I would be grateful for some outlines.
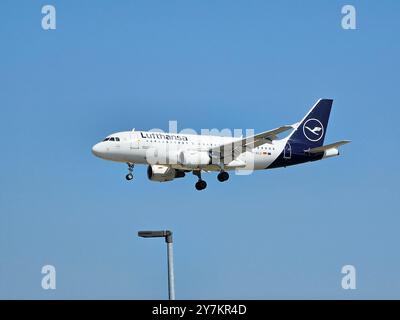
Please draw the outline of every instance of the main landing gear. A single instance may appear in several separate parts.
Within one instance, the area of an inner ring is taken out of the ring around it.
[[[201,170],[196,170],[192,173],[198,177],[198,180],[195,185],[195,188],[200,191],[201,190],[205,189],[207,186],[207,185],[206,181],[202,180],[201,175]],[[217,176],[218,181],[223,182],[227,181],[229,178],[229,173],[225,171],[222,170]]]
[[[205,189],[207,186],[207,185],[206,181],[202,180],[201,175],[201,170],[197,170],[199,171],[193,171],[193,174],[197,176],[198,178],[198,180],[195,185],[195,188],[200,191],[201,190]]]
[[[134,164],[132,163],[127,163],[128,167],[128,169],[129,173],[125,176],[126,180],[130,181],[131,180],[133,179],[133,174],[132,174],[134,166]]]
[[[221,171],[217,176],[218,181],[223,182],[228,180],[229,178],[229,173],[225,171]]]

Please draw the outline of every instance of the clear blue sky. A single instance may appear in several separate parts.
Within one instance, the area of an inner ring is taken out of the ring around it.
[[[167,299],[165,246],[162,240],[138,239],[135,233],[142,229],[170,229],[174,231],[177,298],[400,298],[399,172],[398,168],[400,43],[400,3],[396,1],[351,1],[357,10],[357,30],[342,30],[341,9],[346,1],[96,1],[0,1],[0,98],[2,148],[0,162],[0,298],[110,298]],[[254,128],[257,132],[298,121],[318,98],[334,98],[334,103],[326,143],[348,138],[354,142],[343,147],[341,157],[290,168],[259,172],[249,176],[233,176],[228,183],[220,184],[213,173],[206,176],[209,187],[203,192],[195,191],[193,176],[163,184],[148,182],[144,166],[135,168],[136,177],[132,183],[125,182],[126,166],[101,160],[91,155],[91,146],[109,133],[132,129],[168,128],[168,120],[177,120],[179,128]],[[57,27],[56,31],[42,31],[41,26],[41,7],[48,3],[57,6]],[[357,290],[347,292],[341,288],[341,266],[352,263],[357,269]],[[44,291],[41,287],[41,267],[46,264],[55,265],[57,272],[57,290]]]

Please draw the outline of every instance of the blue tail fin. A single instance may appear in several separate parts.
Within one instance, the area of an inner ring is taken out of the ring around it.
[[[323,145],[324,140],[327,129],[328,123],[329,118],[333,100],[329,99],[320,99],[312,108],[300,123],[295,131],[293,131],[289,138],[289,142],[295,143],[302,144],[310,148],[318,147]]]

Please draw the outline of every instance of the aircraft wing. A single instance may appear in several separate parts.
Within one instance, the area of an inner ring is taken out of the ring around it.
[[[328,149],[340,147],[339,146],[352,142],[349,140],[343,140],[334,143],[323,146],[318,147],[308,150],[308,152],[313,154],[315,153],[319,153],[323,152]]]
[[[286,125],[275,129],[267,131],[251,136],[218,146],[210,149],[210,153],[214,156],[218,156],[221,160],[229,156],[230,157],[235,158],[244,152],[248,149],[252,149],[257,147],[266,143],[270,143],[277,138],[277,134],[284,132],[293,128],[294,126]]]

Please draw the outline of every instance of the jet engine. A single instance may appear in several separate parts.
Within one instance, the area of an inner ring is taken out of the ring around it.
[[[186,168],[195,169],[207,166],[211,163],[211,158],[208,152],[200,151],[182,151],[179,155],[179,162],[182,166]]]
[[[153,181],[164,182],[171,181],[176,178],[180,178],[185,176],[185,172],[183,171],[177,170],[169,166],[159,165],[149,165],[147,171],[147,175],[149,179],[149,180]]]

